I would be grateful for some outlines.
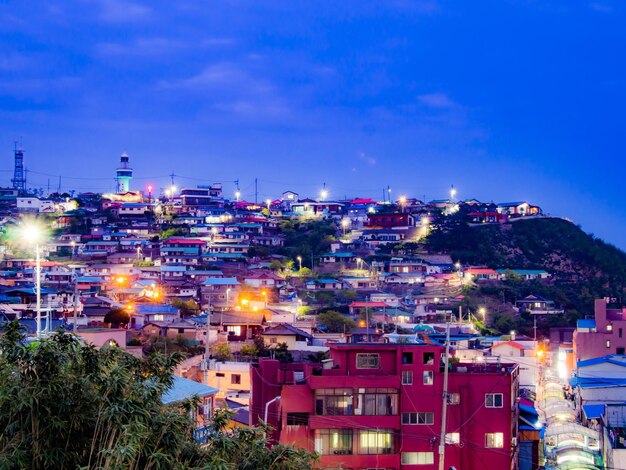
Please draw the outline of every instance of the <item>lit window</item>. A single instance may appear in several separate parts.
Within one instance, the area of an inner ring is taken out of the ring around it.
[[[610,348],[611,346],[611,342],[612,341],[608,340],[606,342],[606,348]]]
[[[375,369],[379,368],[380,360],[380,354],[369,354],[356,354],[356,365],[357,369]]]
[[[456,405],[460,404],[460,394],[458,393],[448,393],[447,397],[447,401],[448,405]]]
[[[230,334],[231,334],[235,336],[241,336],[242,332],[241,326],[237,325],[229,325],[231,326],[227,326],[226,330],[230,336]]]
[[[425,352],[423,356],[423,364],[426,365],[434,365],[434,361],[435,355],[433,352]]]
[[[361,430],[359,433],[359,454],[373,455],[382,454],[389,454],[393,453],[393,430]]]
[[[607,329],[608,332],[612,332],[613,330],[613,326],[612,324],[608,324],[606,329]]]
[[[411,370],[406,370],[402,371],[402,384],[405,385],[409,385],[413,384],[413,371]]]
[[[434,381],[434,372],[432,371],[424,371],[423,374],[423,384],[426,385],[433,385]]]
[[[447,433],[445,439],[446,444],[452,445],[456,445],[460,444],[460,434],[458,433]]]
[[[503,406],[503,394],[499,393],[491,393],[485,395],[485,407],[488,408],[502,408]]]
[[[430,465],[434,464],[434,452],[401,452],[401,461],[402,465]]]
[[[504,444],[504,438],[503,433],[485,433],[485,448],[503,448]]]
[[[315,451],[321,455],[347,455],[352,454],[353,440],[353,434],[351,429],[319,429],[315,431]]]

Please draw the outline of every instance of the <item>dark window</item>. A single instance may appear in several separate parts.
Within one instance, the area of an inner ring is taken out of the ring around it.
[[[413,364],[413,353],[411,352],[403,352],[402,355],[402,363],[405,364]]]
[[[621,347],[620,348],[616,348],[616,354],[620,355],[624,355],[625,353],[625,348]]]
[[[294,412],[292,413],[287,413],[287,425],[308,425],[309,421],[309,414],[300,412]]]
[[[623,330],[622,328],[619,328],[618,333],[619,338],[622,338]]]
[[[216,377],[225,377],[225,374],[223,373],[218,372],[217,374],[216,372]]]
[[[426,365],[434,365],[435,352],[425,352],[423,358],[423,364]]]
[[[231,377],[231,384],[241,384],[241,375],[239,374],[232,374]]]

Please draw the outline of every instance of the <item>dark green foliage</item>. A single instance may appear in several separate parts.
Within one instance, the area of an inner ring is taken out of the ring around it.
[[[219,411],[212,424],[207,448],[201,448],[193,438],[194,423],[189,414],[198,405],[194,400],[178,405],[162,405],[162,396],[172,383],[172,371],[181,359],[180,355],[165,356],[159,355],[140,360],[113,347],[100,351],[80,343],[73,335],[60,333],[27,345],[18,323],[11,323],[0,339],[0,468],[7,469],[106,469],[264,469],[289,470],[312,468],[313,456],[307,452],[284,446],[267,446],[266,427],[250,428],[230,433],[225,430],[229,415]]]
[[[280,223],[281,232],[285,237],[285,244],[278,252],[294,260],[295,266],[299,266],[296,260],[299,255],[302,259],[302,265],[310,267],[311,255],[315,259],[320,255],[328,251],[337,229],[335,225],[329,221],[323,220],[300,221],[290,220],[285,220]]]
[[[594,298],[615,297],[623,303],[624,283],[626,279],[626,253],[611,245],[584,232],[577,226],[566,220],[554,218],[519,220],[509,224],[469,227],[459,215],[437,218],[433,223],[433,230],[425,243],[430,251],[450,252],[452,258],[464,264],[483,265],[493,268],[543,269],[554,275],[554,281],[549,283],[518,282],[510,278],[503,287],[485,288],[483,293],[500,297],[511,302],[533,293],[547,297],[561,305],[574,317],[583,312],[592,313]]]
[[[118,327],[122,324],[128,324],[130,320],[130,313],[126,309],[122,308],[113,308],[106,313],[104,318],[104,322],[110,324],[114,327]]]
[[[179,309],[182,317],[185,318],[191,316],[198,315],[201,311],[199,305],[192,299],[185,301],[179,298],[174,298],[171,302],[172,306]]]
[[[346,317],[337,311],[330,310],[319,314],[317,317],[317,325],[321,327],[326,331],[330,333],[340,333],[347,332],[354,328],[356,325],[354,321]]]
[[[288,363],[293,362],[292,354],[288,350],[288,344],[284,343],[279,343],[276,347],[272,349],[272,354],[275,359],[282,363]]]

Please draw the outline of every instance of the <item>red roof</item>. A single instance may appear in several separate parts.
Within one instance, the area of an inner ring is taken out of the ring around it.
[[[495,344],[497,345],[492,346],[492,349],[498,347],[506,345],[522,350],[525,349],[524,346],[517,342],[513,341],[506,341],[506,342]]]
[[[377,202],[369,198],[356,198],[349,202],[351,202],[351,204],[377,204]]]
[[[496,271],[492,269],[486,268],[469,268],[464,271],[471,274],[479,275],[478,274],[498,275],[499,273]]]

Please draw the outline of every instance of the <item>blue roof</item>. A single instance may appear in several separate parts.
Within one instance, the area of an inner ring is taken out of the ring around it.
[[[577,327],[580,328],[596,328],[596,323],[594,319],[580,319],[578,320],[577,321]]]
[[[626,367],[626,361],[619,360],[613,359],[616,357],[625,357],[621,355],[607,355],[600,357],[577,362],[577,368],[589,366],[598,364],[607,363],[614,364],[619,366]]]
[[[216,394],[219,390],[217,389],[192,380],[177,376],[173,376],[173,384],[163,395],[161,400],[163,404],[169,404],[183,402],[197,396],[198,397],[202,397]]]
[[[323,284],[330,283],[338,283],[339,281],[335,279],[329,278],[324,278],[322,279],[318,279],[319,284],[320,283],[325,283]]]
[[[578,386],[582,388],[600,388],[617,387],[621,387],[626,386],[626,379],[622,378],[602,378],[578,377],[574,377],[569,380],[569,384],[573,387]]]
[[[582,406],[584,413],[587,419],[597,419],[601,417],[604,413],[605,404],[589,404]]]
[[[187,271],[187,267],[185,266],[161,265],[163,266],[160,266],[160,271],[165,272],[183,272]]]
[[[105,282],[102,278],[96,277],[91,277],[87,276],[85,277],[81,277],[77,278],[77,282],[100,283],[104,283]]]
[[[171,305],[145,304],[137,304],[135,307],[135,313],[140,315],[153,314],[179,314],[179,309]]]
[[[207,278],[203,283],[203,285],[239,285],[239,283],[236,278],[232,277],[228,278]]]

